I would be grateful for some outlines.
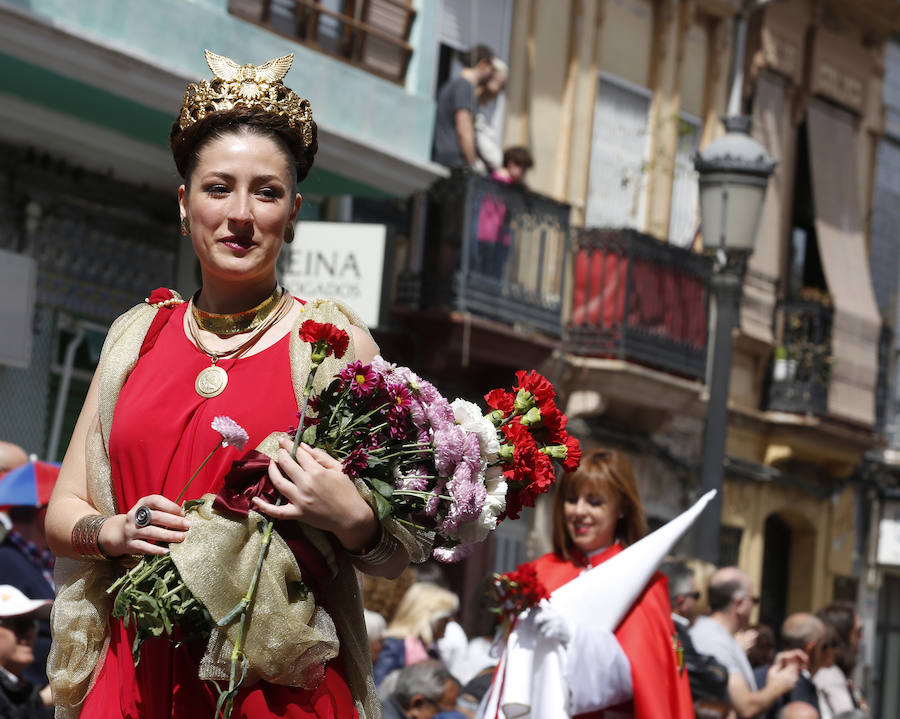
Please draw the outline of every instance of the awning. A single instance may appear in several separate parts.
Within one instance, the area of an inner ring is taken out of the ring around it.
[[[881,323],[872,285],[859,202],[857,163],[858,144],[855,115],[814,98],[807,111],[809,150],[818,247],[826,280],[834,305],[832,340],[833,364],[829,387],[828,413],[853,421],[872,424],[875,418],[875,395],[878,367],[877,353]]]

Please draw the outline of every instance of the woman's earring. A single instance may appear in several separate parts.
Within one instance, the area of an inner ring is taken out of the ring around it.
[[[289,244],[293,242],[294,238],[294,226],[289,224],[285,230],[284,242]]]
[[[186,216],[181,219],[180,226],[180,231],[183,236],[190,236],[190,220]]]

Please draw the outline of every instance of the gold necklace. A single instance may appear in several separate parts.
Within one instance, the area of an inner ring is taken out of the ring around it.
[[[211,358],[211,366],[205,368],[199,372],[195,380],[195,391],[204,398],[210,398],[220,395],[225,389],[228,382],[228,375],[225,369],[217,365],[218,360],[224,358],[237,359],[258,342],[268,329],[286,316],[290,311],[292,303],[289,296],[285,291],[279,299],[279,304],[274,311],[270,313],[249,338],[234,349],[220,352],[214,352],[208,349],[202,342],[199,335],[199,325],[195,328],[193,312],[189,315],[188,328],[192,338],[199,349]]]
[[[245,332],[255,329],[274,311],[285,294],[285,290],[277,285],[271,295],[255,307],[242,312],[231,314],[219,314],[202,311],[196,306],[195,301],[200,292],[200,289],[193,297],[191,303],[191,313],[198,327],[203,330],[222,336],[228,336]]]

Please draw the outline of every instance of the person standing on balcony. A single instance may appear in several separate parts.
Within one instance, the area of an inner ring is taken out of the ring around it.
[[[505,88],[508,76],[508,65],[499,58],[495,57],[492,62],[494,71],[490,78],[477,89],[477,107],[475,117],[475,130],[477,159],[475,168],[480,172],[491,173],[503,167],[503,154],[498,129],[495,123],[495,118],[498,112],[499,98]]]
[[[476,100],[476,91],[494,75],[494,52],[486,45],[477,45],[468,52],[466,64],[457,77],[451,79],[442,86],[438,94],[433,147],[433,160],[450,168],[474,167],[477,158],[475,124]]]

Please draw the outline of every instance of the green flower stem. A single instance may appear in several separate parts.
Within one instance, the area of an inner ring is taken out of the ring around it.
[[[229,719],[233,706],[233,698],[243,682],[243,673],[239,681],[237,675],[238,662],[243,662],[244,658],[242,649],[248,612],[253,603],[263,563],[270,544],[274,526],[274,520],[269,519],[264,527],[259,556],[250,585],[246,593],[236,608],[239,608],[240,618],[236,639],[231,657],[231,666],[227,696],[223,709],[223,719]],[[229,620],[233,615],[233,611],[219,622],[220,627],[224,620]],[[282,504],[283,497],[279,496],[276,500],[275,506]]]
[[[395,489],[392,493],[392,496],[408,496],[417,497],[423,499],[428,499],[433,496],[430,492],[411,490],[399,490]],[[452,497],[444,495],[438,495],[438,498],[449,501],[453,501]]]
[[[183,488],[175,500],[177,505],[195,478],[217,450],[223,445],[225,439],[220,439],[220,441],[207,456],[195,471]]]
[[[317,361],[313,361],[308,375],[303,394],[304,399],[299,420],[297,429],[295,433],[294,440],[291,452],[291,458],[296,461],[296,454],[304,428],[304,424],[308,406],[309,399],[312,389],[316,372],[324,358]]]

